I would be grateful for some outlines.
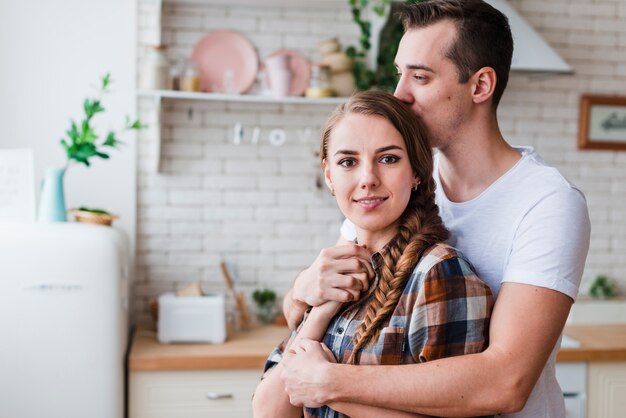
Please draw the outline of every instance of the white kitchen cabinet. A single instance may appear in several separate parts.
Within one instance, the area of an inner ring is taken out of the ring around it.
[[[586,418],[587,364],[584,362],[576,362],[572,363],[556,363],[556,376],[565,398],[566,418]]]
[[[261,373],[259,369],[224,370],[159,371],[151,371],[131,372],[129,382],[129,418],[202,418],[213,417],[250,418],[252,414],[252,395],[260,379]]]
[[[282,326],[260,326],[232,333],[224,344],[161,344],[157,341],[155,333],[141,329],[134,333],[128,360],[129,376],[129,418],[206,418],[211,417],[248,418],[252,416],[252,395],[260,380],[265,360],[276,344],[289,335],[289,328]]]
[[[604,363],[596,362],[591,362],[588,366],[589,407],[588,412],[588,417],[615,418],[622,418],[626,416],[626,362],[608,362]]]

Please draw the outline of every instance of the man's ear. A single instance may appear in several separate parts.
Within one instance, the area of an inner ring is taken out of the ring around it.
[[[325,182],[330,191],[334,191],[334,187],[330,176],[330,169],[327,163],[326,159],[325,158],[322,162],[322,167],[324,171],[324,174]]]
[[[496,86],[497,78],[495,70],[490,67],[483,67],[474,74],[471,79],[473,88],[472,95],[474,103],[482,103],[492,98]]]

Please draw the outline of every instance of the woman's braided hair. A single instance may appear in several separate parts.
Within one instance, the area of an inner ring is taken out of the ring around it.
[[[440,218],[438,208],[435,203],[435,184],[432,174],[433,168],[432,153],[421,122],[409,107],[387,92],[371,90],[357,93],[345,103],[337,107],[329,119],[323,132],[320,150],[320,156],[323,163],[327,159],[328,143],[334,129],[346,114],[357,114],[381,117],[389,121],[403,137],[411,166],[416,176],[420,181],[418,188],[412,192],[407,207],[398,220],[398,233],[383,255],[383,262],[378,271],[379,283],[368,301],[364,318],[354,337],[352,353],[346,363],[354,364],[358,363],[359,351],[377,339],[381,329],[394,311],[409,277],[418,261],[426,250],[435,244],[446,240],[449,235]]]

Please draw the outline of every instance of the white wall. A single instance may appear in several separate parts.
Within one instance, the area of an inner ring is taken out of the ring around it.
[[[85,98],[96,94],[100,77],[107,72],[112,72],[112,92],[103,101],[106,112],[93,118],[97,131],[104,135],[108,129],[122,127],[127,115],[134,115],[136,4],[127,0],[58,0],[0,1],[0,148],[30,148],[34,150],[36,187],[37,191],[45,168],[63,166],[66,160],[59,141],[69,126],[69,118],[79,119],[83,116],[82,104]],[[100,207],[122,216],[116,224],[134,241],[135,210],[135,168],[136,148],[133,132],[122,137],[127,145],[119,151],[112,151],[110,161],[96,161],[88,170],[82,166],[74,166],[67,172],[65,180],[66,206],[70,208],[80,206]]]

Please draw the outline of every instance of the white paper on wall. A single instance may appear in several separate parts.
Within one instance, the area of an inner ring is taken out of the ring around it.
[[[35,222],[35,212],[34,171],[33,156],[33,149],[9,149],[7,150],[0,150],[0,223],[13,222]]]

